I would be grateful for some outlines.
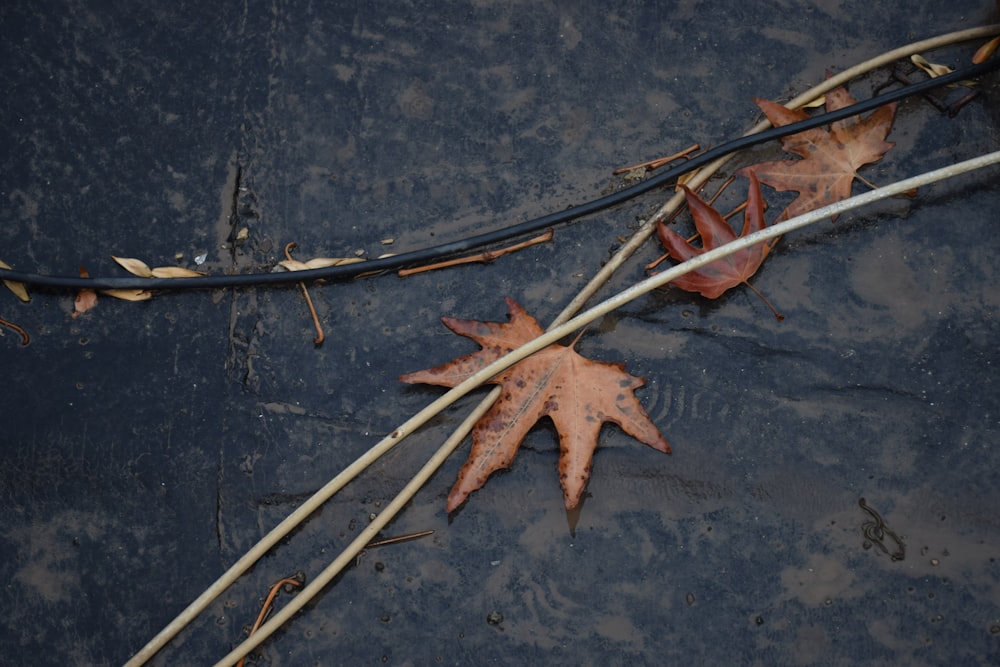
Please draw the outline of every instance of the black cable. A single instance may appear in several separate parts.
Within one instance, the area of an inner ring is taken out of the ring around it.
[[[50,276],[0,269],[0,280],[11,280],[38,287],[69,289],[143,289],[147,290],[213,288],[245,286],[266,286],[318,280],[345,280],[366,273],[387,271],[436,261],[445,256],[461,253],[541,230],[604,210],[671,182],[678,177],[733,152],[860,114],[887,104],[940,87],[967,80],[1000,68],[1000,58],[992,58],[983,63],[904,87],[834,111],[813,116],[806,120],[742,137],[705,152],[637,184],[604,197],[567,209],[504,228],[456,241],[384,258],[325,268],[290,272],[203,276],[190,278],[173,278],[105,277],[89,278]]]

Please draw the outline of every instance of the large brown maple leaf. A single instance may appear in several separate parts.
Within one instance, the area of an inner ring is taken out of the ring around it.
[[[472,451],[448,497],[447,508],[449,512],[460,506],[472,492],[482,487],[493,472],[510,466],[525,435],[544,416],[551,417],[560,439],[559,471],[566,509],[573,509],[579,502],[589,477],[601,427],[604,422],[615,422],[627,433],[653,448],[669,454],[671,449],[632,392],[646,381],[626,373],[624,364],[593,361],[580,355],[571,347],[553,344],[516,364],[489,381],[502,387],[502,392],[495,404],[474,426]],[[444,317],[442,321],[448,328],[479,343],[483,349],[437,367],[400,376],[400,381],[452,387],[505,354],[544,333],[539,323],[512,299],[507,298],[510,322],[485,322]]]
[[[782,138],[783,149],[805,159],[765,162],[746,167],[736,172],[743,175],[753,172],[764,183],[780,191],[797,191],[799,195],[778,218],[787,219],[849,197],[854,179],[859,177],[857,171],[861,166],[877,161],[896,144],[884,141],[893,123],[896,107],[894,103],[879,108],[865,119],[855,116],[831,124],[829,132],[819,127]],[[773,126],[779,127],[809,118],[803,110],[790,110],[782,105],[765,99],[754,98]],[[825,105],[828,112],[854,104],[856,100],[841,86],[826,94]]]

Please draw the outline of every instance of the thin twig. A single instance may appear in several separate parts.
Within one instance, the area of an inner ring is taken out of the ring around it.
[[[7,327],[11,329],[20,335],[22,339],[21,344],[23,346],[27,346],[30,342],[30,336],[24,328],[13,322],[0,318],[0,325]]]
[[[251,636],[259,629],[273,610],[273,606],[274,600],[281,588],[286,585],[296,588],[301,588],[303,585],[303,581],[297,578],[283,578],[271,586],[269,592],[253,625],[247,634]],[[243,667],[246,656],[244,656],[236,663],[236,667]]]
[[[669,156],[659,158],[635,165],[616,169],[612,171],[612,175],[617,175],[630,172],[641,169],[648,171],[654,170],[664,165],[681,158],[687,158],[689,154],[700,149],[700,144],[694,144],[684,150]]]
[[[320,321],[309,292],[304,281],[299,283],[312,318],[317,335],[313,341],[316,346],[321,346],[325,339],[325,335]],[[298,245],[294,242],[290,242],[285,246],[284,253],[288,262],[292,261],[290,251]]]
[[[373,548],[415,539],[433,534],[435,530],[426,530],[415,533],[388,538],[370,543],[364,546],[366,549]]]
[[[396,274],[402,277],[429,271],[463,264],[480,262],[489,263],[502,256],[534,245],[551,241],[554,233],[551,228],[544,233],[531,239],[503,248],[473,255],[407,269],[401,269]]]
[[[734,216],[738,213],[745,210],[747,207],[748,203],[746,200],[740,204],[722,217],[727,220],[728,220]]]

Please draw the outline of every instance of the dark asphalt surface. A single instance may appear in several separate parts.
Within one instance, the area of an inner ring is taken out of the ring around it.
[[[458,452],[385,532],[386,536],[433,529],[434,536],[371,550],[261,651],[256,664],[965,664],[1000,663],[1000,417],[997,228],[1000,188],[995,171],[956,179],[784,238],[753,282],[787,318],[781,323],[745,288],[710,303],[673,289],[640,300],[592,325],[577,349],[648,379],[637,395],[674,448],[670,458],[605,427],[585,503],[572,531],[558,489],[556,434],[544,425],[530,434],[510,471],[493,478],[449,519],[443,503],[467,449]],[[611,170],[700,143],[713,146],[742,133],[757,118],[754,95],[785,100],[835,71],[909,41],[1000,19],[993,3],[728,3],[717,1],[575,6],[531,3],[250,3],[227,9],[204,3],[5,3],[0,10],[0,259],[19,269],[55,274],[123,275],[111,255],[216,272],[270,271],[293,240],[300,259],[415,249],[564,208],[619,185]],[[495,261],[405,278],[387,275],[310,288],[328,337],[319,349],[298,287],[162,293],[140,304],[100,296],[97,308],[73,318],[73,293],[33,291],[31,304],[0,293],[0,315],[30,332],[27,347],[8,329],[0,339],[0,367],[5,381],[0,446],[0,656],[17,664],[122,664],[270,528],[362,452],[441,392],[397,383],[398,375],[442,363],[475,347],[441,327],[440,316],[500,321],[510,295],[544,323],[558,313],[615,247],[666,195],[658,192],[555,232],[555,241]],[[321,570],[410,477],[472,404],[465,400],[377,463],[253,569],[156,657],[155,664],[211,665],[238,642],[274,580]],[[982,82],[982,95],[950,120],[921,99],[902,103],[890,138],[898,146],[862,175],[882,184],[996,149],[1000,92],[995,74]],[[862,497],[906,546],[900,561],[871,543],[873,517],[858,505]],[[637,280],[660,249],[650,243],[603,294]],[[978,44],[949,48],[930,59],[961,66]],[[883,70],[851,86],[859,99],[890,79]],[[771,146],[753,151],[740,164],[779,157]],[[786,200],[767,190],[773,213]]]

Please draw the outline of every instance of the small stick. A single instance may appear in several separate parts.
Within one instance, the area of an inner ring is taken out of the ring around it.
[[[684,150],[667,157],[663,157],[632,166],[615,169],[611,174],[617,175],[640,169],[644,169],[648,171],[654,170],[668,163],[678,159],[688,157],[690,153],[700,149],[699,144],[694,144]]]
[[[921,96],[929,103],[937,109],[942,114],[947,113],[948,107],[932,95],[929,93],[923,93]],[[912,85],[913,81],[898,68],[894,68],[893,73],[893,78],[905,85]]]
[[[649,271],[653,269],[661,263],[670,257],[669,253],[665,253],[644,266],[644,270]],[[672,223],[684,209],[679,206],[661,223],[665,225]],[[697,237],[697,234],[689,239],[689,242]]]
[[[21,336],[22,340],[21,345],[26,347],[30,342],[30,337],[27,331],[18,324],[0,318],[0,325],[10,328]]]
[[[273,606],[274,600],[281,588],[286,585],[289,585],[296,588],[301,588],[304,582],[297,578],[284,578],[272,585],[255,622],[247,636],[253,635],[265,621],[273,610]],[[243,667],[245,662],[246,656],[242,656],[236,664],[236,667]]]
[[[749,202],[745,201],[739,205],[729,212],[722,217],[728,221],[728,220],[738,213],[745,210]]]
[[[735,181],[735,176],[729,176],[720,186],[714,195],[707,202],[709,206],[713,206],[717,200],[721,195],[725,189]]]
[[[948,118],[954,118],[963,107],[979,96],[979,90],[972,90],[963,97],[950,105],[947,109]]]
[[[476,255],[453,259],[409,269],[402,269],[397,272],[400,277],[463,264],[479,262],[489,263],[504,255],[530,246],[553,240],[553,229],[549,230],[539,236],[501,249],[480,253]]]
[[[317,334],[313,341],[316,346],[321,346],[325,339],[325,336],[317,313],[304,281],[299,283],[301,288],[313,321]],[[290,251],[298,245],[294,242],[290,242],[285,247],[285,255],[287,260],[292,261]]]
[[[426,530],[420,532],[388,538],[370,543],[365,546],[365,548],[373,548],[415,539],[433,534],[435,530]]]

